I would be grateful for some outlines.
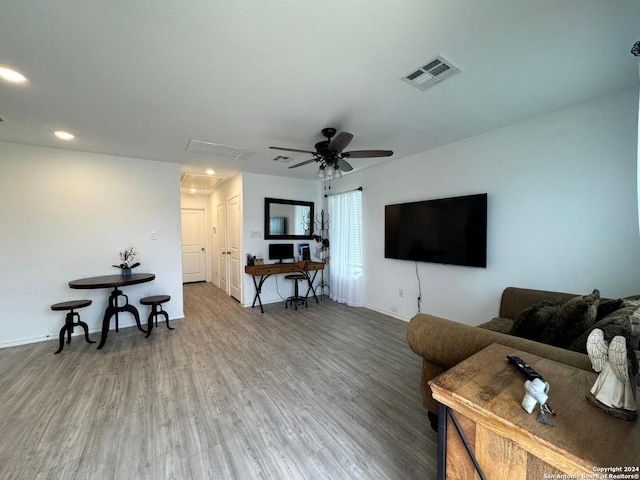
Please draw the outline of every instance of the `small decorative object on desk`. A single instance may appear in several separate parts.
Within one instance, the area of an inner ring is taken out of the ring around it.
[[[133,263],[133,261],[137,253],[133,247],[132,247],[120,253],[120,257],[121,263],[118,265],[113,265],[113,267],[120,268],[123,276],[130,276],[132,272],[132,269],[137,267],[141,264],[139,262]]]
[[[608,325],[602,329],[593,329],[587,340],[587,351],[594,370],[600,373],[587,397],[594,406],[615,417],[625,420],[633,421],[637,419],[636,392],[638,369],[638,360],[632,348],[629,348],[628,335],[620,325]]]

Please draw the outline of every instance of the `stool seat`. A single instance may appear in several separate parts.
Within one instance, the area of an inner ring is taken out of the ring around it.
[[[88,306],[92,304],[92,300],[73,300],[71,301],[57,303],[51,306],[51,310],[55,311],[74,310],[72,309],[82,308]]]
[[[69,311],[66,315],[65,324],[60,331],[59,336],[59,349],[54,353],[57,354],[63,350],[65,333],[67,336],[67,343],[70,343],[74,327],[79,326],[83,328],[85,336],[85,340],[89,343],[96,343],[90,339],[88,332],[88,325],[84,322],[80,320],[80,315],[73,310],[88,306],[92,304],[92,300],[73,300],[64,302],[57,303],[50,306],[51,310],[56,311]]]
[[[175,329],[169,325],[169,318],[167,312],[164,311],[161,304],[168,302],[171,297],[168,295],[156,295],[154,296],[150,296],[140,299],[140,303],[144,305],[150,305],[152,308],[148,317],[147,326],[148,326],[145,338],[149,337],[153,328],[154,319],[156,327],[157,327],[158,316],[161,315],[165,317],[166,325],[169,330]]]
[[[289,274],[284,276],[284,278],[290,280],[304,280],[308,278],[305,275],[301,274]]]
[[[145,297],[141,299],[140,298],[140,303],[144,305],[157,305],[168,302],[169,301],[171,297],[168,295],[156,295],[154,296]]]

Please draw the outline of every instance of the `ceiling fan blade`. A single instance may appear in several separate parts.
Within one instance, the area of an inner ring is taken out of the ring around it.
[[[287,167],[290,169],[295,168],[317,161],[317,159],[313,158],[306,161]]]
[[[359,158],[380,157],[384,157],[393,155],[393,151],[389,150],[361,150],[357,151],[343,152],[342,155],[347,158]]]
[[[353,135],[347,132],[339,132],[333,139],[329,144],[328,149],[332,151],[337,153],[341,153],[344,148],[346,148],[353,138]]]
[[[307,150],[296,149],[280,147],[271,146],[268,148],[273,149],[285,151],[296,152],[303,153],[314,154],[317,152],[314,152]]]
[[[345,172],[348,172],[353,170],[353,167],[345,160],[341,158],[337,162],[339,169]]]

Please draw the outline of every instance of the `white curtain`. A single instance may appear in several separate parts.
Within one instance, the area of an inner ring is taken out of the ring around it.
[[[363,289],[362,220],[362,192],[358,190],[345,193],[328,196],[328,208],[330,223],[329,231],[330,253],[330,298],[337,302],[359,307],[363,306]]]

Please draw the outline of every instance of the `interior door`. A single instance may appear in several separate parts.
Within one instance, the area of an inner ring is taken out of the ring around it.
[[[182,275],[183,283],[206,281],[206,230],[205,211],[201,209],[181,209],[182,258]]]
[[[242,303],[242,279],[243,263],[240,258],[241,252],[241,215],[240,196],[236,195],[228,200],[228,249],[230,281],[230,295]]]
[[[226,204],[222,203],[217,206],[217,225],[218,247],[218,266],[219,286],[225,293],[229,294],[228,284],[227,280],[228,276],[228,266],[227,225]]]

